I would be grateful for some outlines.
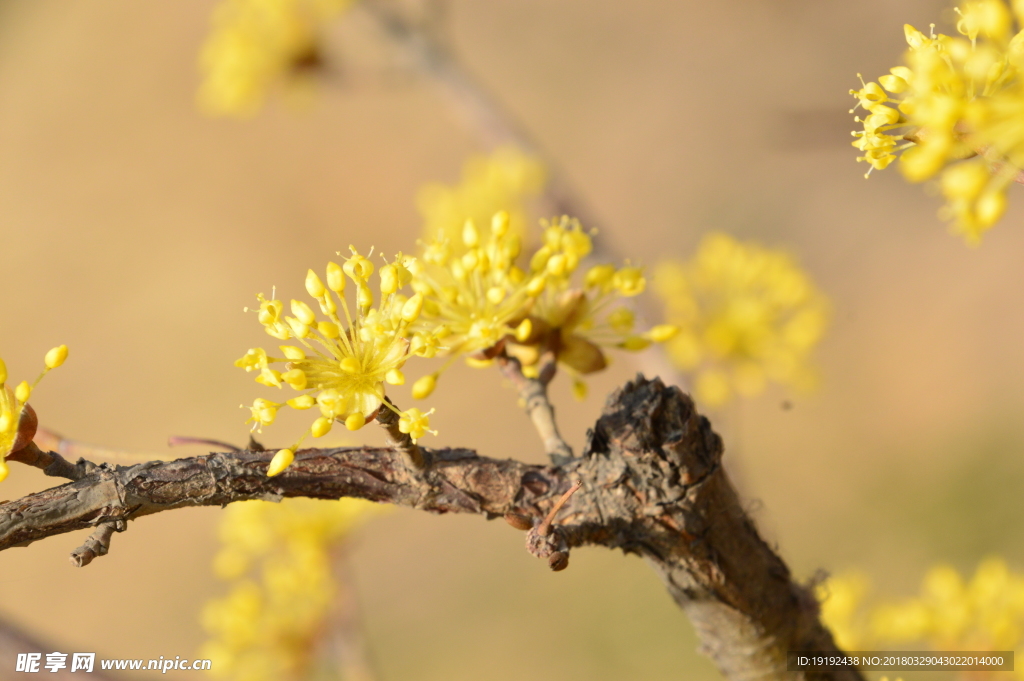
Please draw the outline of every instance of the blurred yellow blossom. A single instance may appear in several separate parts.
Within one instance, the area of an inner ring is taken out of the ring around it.
[[[545,169],[540,160],[511,146],[498,148],[489,155],[474,155],[465,162],[460,183],[453,186],[437,183],[424,185],[418,193],[417,204],[424,221],[424,238],[429,244],[439,240],[447,240],[457,255],[461,255],[463,247],[461,232],[465,224],[470,221],[483,231],[481,238],[486,241],[488,237],[486,231],[490,226],[492,216],[502,210],[508,214],[507,230],[521,240],[525,236],[530,219],[528,212],[529,200],[539,197],[545,185]]]
[[[272,357],[262,348],[252,348],[234,364],[250,372],[257,372],[256,382],[281,389],[286,384],[300,395],[278,402],[258,397],[250,408],[254,431],[273,422],[279,409],[285,406],[298,410],[317,408],[317,415],[307,433],[319,438],[328,433],[335,422],[342,422],[350,430],[356,430],[375,417],[379,408],[387,408],[401,415],[385,398],[385,384],[400,385],[406,380],[401,370],[409,355],[413,325],[423,308],[423,294],[405,295],[401,292],[419,266],[415,259],[399,255],[379,269],[381,299],[376,307],[369,282],[375,266],[351,246],[352,255],[341,265],[329,262],[323,279],[314,270],[308,270],[304,285],[326,319],[320,319],[308,304],[292,298],[286,314],[284,301],[259,296],[258,319],[269,335],[281,341],[294,340],[301,344],[279,346],[283,357]],[[277,452],[269,473],[274,476],[285,469],[293,458],[297,445]],[[415,434],[428,432],[427,415],[417,412]],[[353,282],[355,306],[350,308],[345,298],[346,280]]]
[[[200,66],[204,76],[198,95],[200,106],[211,115],[251,115],[260,108],[272,87],[285,81],[287,77],[300,77],[320,60],[319,36],[322,26],[349,6],[353,0],[222,0],[215,10],[212,19],[212,29],[200,54]]]
[[[697,398],[708,405],[722,405],[734,395],[751,396],[761,393],[769,381],[800,388],[813,385],[814,376],[807,364],[808,356],[822,336],[828,320],[827,300],[789,254],[735,239],[723,233],[710,233],[703,238],[695,255],[689,262],[662,262],[655,272],[655,287],[665,301],[666,320],[681,329],[666,345],[671,360],[683,370],[695,375],[694,388]]]
[[[922,645],[927,649],[942,651],[1016,651],[1016,657],[1024,653],[1024,574],[1012,572],[1003,558],[991,557],[980,562],[970,580],[965,580],[955,568],[944,564],[935,565],[926,572],[918,596],[895,601],[866,598],[869,586],[865,577],[857,573],[830,578],[818,588],[822,620],[832,631],[840,648],[847,650],[881,649]],[[988,677],[985,672],[972,672],[970,678]],[[1017,671],[1018,677],[1024,678],[1024,673]]]
[[[931,568],[924,577],[919,597],[877,607],[872,614],[870,623],[872,635],[880,640],[895,643],[923,641],[936,650],[971,650],[984,651],[1021,649],[1024,636],[1024,574],[1011,572],[1003,558],[991,557],[981,561],[970,581],[966,580],[952,567],[940,564]]]
[[[868,649],[865,645],[866,617],[862,607],[870,585],[866,575],[858,571],[834,576],[816,586],[816,597],[820,603],[821,621],[832,632],[836,645],[842,650],[847,651]]]
[[[222,545],[213,562],[216,576],[233,583],[227,596],[209,601],[203,609],[202,622],[210,638],[203,647],[202,656],[212,660],[212,673],[216,678],[243,681],[299,680],[309,678],[319,646],[330,633],[330,618],[345,585],[339,584],[332,571],[341,545],[352,530],[387,507],[356,499],[331,501],[297,498],[276,503],[257,501],[232,503],[224,512],[219,532]]]
[[[8,455],[22,448],[31,442],[36,430],[34,413],[27,404],[33,389],[47,372],[62,365],[67,357],[68,349],[65,344],[48,350],[44,358],[44,369],[32,384],[24,380],[12,389],[8,384],[8,372],[5,362],[0,357],[0,483],[9,475],[9,467],[5,460]]]
[[[904,56],[905,65],[893,67],[889,73],[850,92],[867,114],[856,119],[864,128],[855,132],[854,146],[865,153],[857,159],[869,163],[873,169],[884,169],[898,157],[905,178],[916,183],[939,175],[939,187],[947,202],[941,215],[954,221],[954,229],[970,244],[978,244],[981,234],[998,221],[1006,208],[1006,192],[1024,167],[1024,33],[1016,32],[1024,20],[1024,4],[1016,2],[1009,8],[1003,0],[971,0],[956,8],[958,37],[932,33],[926,35],[908,24],[904,28],[909,48]]]

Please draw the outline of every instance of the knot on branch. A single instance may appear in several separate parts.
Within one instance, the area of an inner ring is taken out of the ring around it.
[[[702,481],[719,466],[723,450],[721,438],[713,431],[708,420],[696,412],[692,399],[675,386],[667,386],[658,378],[650,380],[638,374],[636,378],[609,396],[602,415],[589,434],[584,456],[589,460],[586,466],[594,471],[594,476],[605,485],[627,482],[649,508],[645,515],[658,514],[662,506],[682,500],[688,488]]]
[[[675,451],[688,451],[693,454],[684,464],[707,468],[716,464],[721,455],[722,445],[720,437],[714,433],[707,419],[696,412],[692,399],[675,386],[667,386],[657,377],[651,380],[638,373],[635,379],[615,391],[608,397],[601,417],[588,435],[587,455],[608,453],[613,446],[621,451],[635,452],[657,450],[669,443]]]

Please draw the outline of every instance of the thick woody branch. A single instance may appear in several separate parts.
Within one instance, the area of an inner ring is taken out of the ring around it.
[[[481,513],[489,518],[507,514],[513,520],[532,519],[527,541],[529,550],[559,570],[567,565],[569,549],[583,545],[599,545],[643,556],[662,577],[671,595],[692,621],[707,653],[729,679],[861,679],[857,670],[811,673],[786,672],[786,652],[799,650],[838,652],[829,632],[819,623],[817,604],[808,590],[794,582],[786,565],[759,536],[721,464],[722,444],[706,419],[695,412],[692,401],[677,389],[641,377],[610,396],[603,414],[590,433],[584,455],[561,466],[539,466],[482,457],[466,449],[424,450],[433,463],[424,471],[410,471],[400,453],[390,448],[351,448],[299,451],[293,464],[281,475],[268,479],[265,473],[273,452],[239,451],[127,467],[102,465],[79,480],[0,505],[0,549],[19,546],[62,533],[105,524],[122,528],[126,520],[186,506],[221,505],[244,499],[279,499],[289,495],[331,499],[350,496],[437,512]],[[576,480],[580,486],[574,495],[565,495]],[[553,510],[553,521],[543,522]]]

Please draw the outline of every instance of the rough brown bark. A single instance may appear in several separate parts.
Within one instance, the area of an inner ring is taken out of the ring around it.
[[[543,559],[580,545],[600,545],[643,556],[663,578],[671,595],[693,622],[705,651],[728,679],[861,679],[855,669],[805,675],[786,671],[787,650],[838,652],[828,631],[819,623],[817,604],[808,590],[794,582],[786,565],[757,534],[721,464],[722,442],[686,395],[675,388],[639,377],[610,396],[603,414],[590,433],[583,456],[559,466],[540,466],[482,457],[467,449],[422,449],[426,469],[409,468],[401,454],[385,447],[299,450],[291,467],[274,479],[264,475],[273,452],[241,451],[126,467],[101,465],[76,481],[0,505],[0,550],[101,523],[123,530],[127,520],[184,506],[221,505],[240,500],[303,496],[332,499],[348,496],[408,506],[432,512],[470,512],[492,517],[512,513],[533,519],[527,549]],[[577,479],[582,486],[559,511],[549,532],[541,521]]]

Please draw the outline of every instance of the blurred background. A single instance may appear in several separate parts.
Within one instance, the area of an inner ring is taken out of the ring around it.
[[[943,0],[726,0],[707,2],[450,1],[438,19],[451,48],[558,166],[601,224],[601,240],[622,257],[651,267],[665,256],[689,258],[705,231],[717,230],[791,251],[832,301],[832,325],[817,354],[821,388],[806,397],[777,389],[708,414],[725,438],[727,465],[767,540],[778,548],[799,579],[859,567],[892,596],[915,593],[925,567],[944,560],[967,574],[990,553],[1024,567],[1019,521],[1024,511],[1024,315],[1022,197],[1011,195],[1009,212],[976,249],[967,248],[935,215],[941,201],[888,170],[864,180],[865,165],[854,163],[849,89],[899,63],[905,22],[922,28],[945,17]],[[168,459],[202,453],[202,448],[167,449],[169,434],[246,441],[248,412],[237,408],[263,393],[232,361],[268,339],[250,313],[257,292],[297,298],[307,267],[320,269],[342,249],[412,250],[421,228],[415,193],[426,182],[456,183],[466,157],[488,149],[427,80],[399,59],[368,15],[355,8],[332,24],[326,50],[336,70],[302,106],[278,98],[250,120],[213,119],[197,111],[198,54],[209,28],[214,1],[0,0],[0,351],[14,380],[36,376],[46,349],[63,342],[71,348],[68,364],[46,378],[32,398],[42,424],[74,439]],[[521,533],[477,517],[436,517],[401,509],[372,521],[352,539],[350,584],[363,612],[370,654],[380,679],[715,679],[719,674],[697,651],[692,628],[642,561],[596,548],[575,551],[569,571],[554,574],[523,550]],[[66,556],[87,536],[66,535],[0,554],[0,614],[59,649],[115,658],[194,657],[205,636],[198,619],[204,601],[225,591],[211,571],[220,509],[189,509],[144,518],[113,538],[111,553],[84,569],[72,569]],[[425,444],[476,447],[485,455],[541,462],[544,457],[512,390],[492,371],[454,367],[431,399],[439,436]],[[578,449],[609,391],[636,373],[639,357],[619,355],[610,369],[593,380],[587,401],[574,402],[564,376],[553,389],[563,432]],[[39,472],[14,464],[0,496],[11,499],[54,485]],[[267,446],[289,445],[306,421],[281,419],[263,433]],[[375,445],[381,436],[368,428],[357,437]]]

